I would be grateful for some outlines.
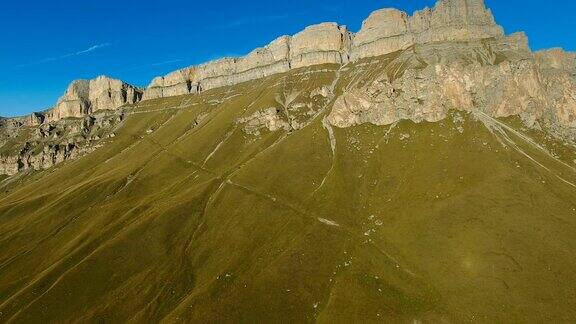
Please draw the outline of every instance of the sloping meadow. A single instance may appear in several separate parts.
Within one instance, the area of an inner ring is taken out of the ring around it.
[[[304,68],[258,80],[190,95],[145,101],[126,111],[121,127],[97,151],[47,170],[16,175],[0,182],[0,321],[35,322],[133,321],[242,322],[462,321],[511,322],[543,321],[564,322],[576,319],[575,272],[576,179],[574,147],[549,136],[545,131],[526,128],[518,117],[495,119],[482,114],[451,110],[435,123],[402,120],[381,127],[368,123],[340,129],[327,122],[335,101],[347,90],[373,82],[375,75],[395,74],[389,55],[342,69],[335,64]]]

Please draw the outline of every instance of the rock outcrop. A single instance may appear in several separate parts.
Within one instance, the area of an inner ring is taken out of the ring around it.
[[[567,52],[560,48],[554,48],[552,49],[539,51],[534,54],[536,58],[541,67],[545,68],[552,69],[564,70],[576,76],[576,53]]]
[[[446,41],[465,41],[498,37],[502,37],[504,33],[502,28],[496,24],[490,10],[486,8],[482,0],[446,0],[438,2],[433,9],[426,9],[416,12],[410,17],[404,12],[394,9],[382,9],[371,14],[364,22],[360,31],[355,35],[351,56],[352,60],[386,54],[405,49],[416,44],[423,44]]]
[[[100,112],[80,119],[54,121],[31,127],[25,125],[12,119],[0,120],[0,174],[14,175],[19,172],[29,170],[43,170],[65,161],[90,153],[102,145],[101,140],[115,136],[113,130],[123,119],[123,114],[112,114]]]
[[[418,45],[394,58],[384,70],[378,73],[369,70],[360,77],[338,97],[329,116],[329,122],[338,127],[347,127],[364,123],[387,125],[404,119],[434,122],[443,119],[450,109],[455,109],[485,113],[493,117],[520,116],[529,126],[542,119],[553,127],[576,130],[576,85],[569,54],[556,51],[533,56],[525,46],[525,38],[519,34],[511,37],[461,43],[453,42]],[[352,65],[351,69],[364,69]]]
[[[464,42],[488,40],[492,49],[501,53],[519,51],[523,53],[528,50],[528,43],[524,34],[516,34],[506,37],[502,28],[496,23],[490,10],[486,8],[483,0],[439,0],[433,8],[426,8],[411,15],[396,9],[384,9],[373,12],[363,23],[360,31],[356,34],[349,32],[347,28],[334,23],[324,23],[311,26],[293,36],[283,36],[243,57],[222,59],[182,69],[154,79],[143,93],[138,89],[121,81],[100,77],[94,80],[81,80],[73,82],[54,108],[42,114],[30,116],[24,123],[32,125],[68,117],[81,117],[102,109],[115,109],[123,105],[136,103],[141,99],[151,99],[196,93],[205,90],[234,85],[303,67],[324,64],[335,64],[342,65],[362,59],[384,55],[408,49],[414,46],[447,42]],[[535,58],[541,66],[556,67],[560,66],[576,72],[574,55],[564,54],[556,49],[537,53]]]
[[[139,102],[142,98],[143,91],[138,88],[120,80],[113,79],[105,76],[100,76],[91,80],[76,80],[71,83],[62,97],[60,97],[55,106],[42,112],[35,112],[26,116],[10,118],[4,120],[23,126],[36,126],[44,123],[53,122],[70,117],[81,118],[102,110],[115,110],[123,106]]]
[[[290,125],[280,117],[280,112],[276,107],[271,107],[262,111],[258,111],[251,115],[247,117],[241,118],[238,122],[244,125],[244,130],[247,134],[256,135],[260,135],[262,130],[266,129],[270,131],[276,131],[281,129],[288,130],[290,129]]]
[[[294,36],[282,36],[263,48],[258,48],[244,57],[238,58],[226,58],[200,65],[186,68],[154,79],[144,93],[143,100],[198,92],[215,88],[232,85],[269,76],[274,74],[283,73],[295,68],[324,64],[346,64],[349,60],[349,53],[352,40],[351,34],[345,26],[340,26],[334,23],[324,23],[309,27]]]
[[[41,124],[45,121],[45,117],[44,113],[35,112],[28,115],[19,117],[4,118],[0,118],[0,127],[10,124],[12,125],[25,126],[36,126]]]
[[[58,101],[55,107],[49,110],[44,113],[46,120],[53,121],[69,117],[83,117],[94,112],[101,110],[113,110],[127,104],[134,104],[140,100],[142,94],[139,89],[122,81],[109,78],[105,76],[100,76],[92,80],[77,80],[71,83],[64,95]]]

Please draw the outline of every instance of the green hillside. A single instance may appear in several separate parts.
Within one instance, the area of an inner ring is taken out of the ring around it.
[[[103,147],[85,156],[46,170],[0,179],[0,322],[245,322],[249,323],[290,322],[502,322],[573,322],[576,318],[576,195],[575,148],[538,131],[525,128],[517,118],[495,120],[487,116],[453,110],[445,120],[435,123],[403,121],[389,126],[364,125],[341,129],[324,122],[335,96],[352,83],[365,61],[343,72],[330,65],[307,68],[201,94],[145,101],[129,109],[115,137],[103,140]],[[248,134],[240,120],[272,106],[284,121],[299,126],[273,131],[259,128],[259,135]],[[368,83],[372,74],[393,71],[386,56],[363,72]]]

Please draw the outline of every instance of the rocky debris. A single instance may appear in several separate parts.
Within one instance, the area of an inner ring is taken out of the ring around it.
[[[0,174],[13,175],[24,170],[40,170],[49,168],[57,164],[89,153],[101,146],[100,139],[115,137],[114,129],[123,119],[123,114],[115,114],[98,113],[79,119],[69,119],[49,122],[34,126],[30,126],[17,122],[13,119],[7,119],[0,123]]]
[[[247,117],[240,118],[237,123],[244,124],[244,131],[248,134],[258,136],[260,135],[263,129],[268,129],[269,131],[286,130],[290,130],[291,128],[290,124],[282,118],[280,114],[280,110],[274,107],[270,107],[270,108],[258,111]]]
[[[220,87],[232,85],[288,71],[294,68],[330,63],[339,64],[344,64],[348,62],[348,54],[351,43],[351,34],[345,26],[340,26],[334,23],[324,23],[318,25],[314,25],[293,36],[282,36],[264,47],[256,49],[244,57],[236,58],[225,58],[197,66],[189,67],[171,73],[163,77],[158,77],[154,79],[144,93],[144,100],[177,95],[188,94]]]

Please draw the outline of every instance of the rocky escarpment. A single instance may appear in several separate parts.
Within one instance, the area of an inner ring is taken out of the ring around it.
[[[354,37],[351,56],[353,60],[385,54],[405,49],[416,44],[424,44],[448,41],[464,41],[504,36],[503,29],[495,23],[492,13],[485,6],[482,0],[445,0],[438,2],[433,9],[426,9],[415,12],[413,16],[409,16],[404,12],[394,9],[382,9],[371,14],[364,22],[361,29]]]
[[[81,80],[73,82],[54,108],[44,113],[27,117],[26,122],[33,125],[68,117],[81,117],[102,109],[115,109],[125,104],[132,104],[144,100],[196,93],[206,90],[232,85],[289,71],[298,68],[323,64],[343,65],[364,59],[406,50],[414,46],[450,42],[463,42],[490,40],[490,45],[494,51],[517,50],[524,51],[527,46],[525,38],[517,35],[506,37],[502,28],[495,21],[490,10],[486,8],[483,0],[439,0],[434,7],[417,11],[411,16],[397,9],[384,9],[373,12],[363,23],[361,30],[354,34],[336,23],[324,23],[311,26],[293,36],[283,36],[243,57],[222,59],[196,66],[188,67],[154,79],[143,93],[138,89],[121,81],[102,77],[92,80]],[[574,56],[570,54],[559,54],[560,50],[537,53],[536,63],[547,61],[554,67],[560,64],[574,67]]]
[[[494,117],[518,115],[529,125],[533,125],[539,120],[547,123],[561,133],[576,129],[576,108],[575,55],[558,49],[531,54],[526,36],[522,33],[505,36],[501,27],[496,24],[490,11],[481,0],[447,0],[438,2],[434,8],[418,11],[411,17],[405,13],[394,9],[384,9],[373,13],[363,24],[361,31],[355,35],[352,48],[351,61],[394,53],[382,74],[360,76],[336,101],[329,118],[334,126],[347,127],[367,122],[379,125],[391,124],[403,119],[417,121],[437,121],[444,118],[449,109],[458,109],[482,112]]]
[[[113,110],[124,105],[138,102],[141,98],[142,93],[139,89],[122,81],[109,78],[105,76],[100,76],[92,80],[77,80],[71,83],[65,93],[58,101],[55,107],[45,112],[44,115],[48,121],[53,121],[68,117],[82,117],[100,110]]]
[[[142,90],[123,81],[114,79],[104,76],[100,76],[91,80],[74,80],[68,87],[63,96],[61,96],[54,107],[42,112],[35,112],[29,115],[21,117],[6,118],[12,123],[28,126],[36,126],[44,123],[53,122],[66,118],[82,118],[91,114],[104,110],[115,110],[120,107],[137,103],[142,99]]]
[[[570,53],[565,51],[560,48],[556,48],[552,49],[539,51],[535,53],[535,58],[542,68],[547,69],[555,69],[564,70],[576,77],[576,53]]]
[[[505,36],[503,29],[496,24],[490,11],[484,5],[483,0],[442,0],[432,9],[426,9],[417,12],[411,17],[401,11],[394,9],[383,9],[375,12],[364,22],[361,30],[356,34],[349,32],[345,26],[340,26],[334,23],[326,23],[312,26],[293,36],[283,36],[264,47],[255,50],[246,56],[239,58],[228,58],[196,66],[186,68],[154,79],[144,93],[144,99],[151,99],[191,93],[214,88],[236,84],[301,67],[331,63],[344,64],[364,58],[383,55],[405,49],[416,44],[425,44],[446,41],[463,41]]]
[[[352,35],[345,26],[340,26],[334,23],[325,23],[309,27],[294,36],[284,36],[277,39],[265,47],[256,49],[246,56],[239,58],[227,58],[208,63],[179,70],[162,77],[155,78],[144,93],[144,99],[151,99],[192,93],[215,88],[232,85],[288,71],[295,68],[329,63],[344,64],[348,62]]]
[[[364,123],[372,123],[378,125],[388,125],[404,119],[434,122],[445,118],[448,111],[454,109],[484,113],[494,117],[520,116],[528,126],[534,126],[538,121],[545,122],[559,133],[573,135],[576,128],[576,80],[570,54],[557,50],[532,54],[527,46],[527,41],[522,33],[505,38],[492,38],[479,41],[455,42],[440,42],[414,46],[389,57],[389,62],[379,75],[373,73],[360,76],[337,98],[328,120],[337,127],[347,127]]]
[[[28,115],[19,117],[4,118],[0,118],[0,127],[11,125],[22,125],[33,126],[43,124],[46,119],[45,113],[39,112],[35,112]]]

